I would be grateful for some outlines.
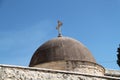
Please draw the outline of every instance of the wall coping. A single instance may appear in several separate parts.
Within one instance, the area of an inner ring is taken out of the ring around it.
[[[105,69],[105,75],[107,76],[111,76],[120,77],[120,70],[115,70],[109,69]]]
[[[83,73],[85,74],[78,72],[67,71],[59,70],[47,69],[43,68],[29,67],[23,66],[9,65],[4,64],[0,64],[0,67],[9,68],[23,69],[25,70],[26,68],[26,70],[37,71],[41,71],[51,73],[61,73],[65,74],[78,75],[92,77],[100,78],[107,79],[112,79],[116,80],[120,79],[120,78],[119,79],[116,75],[115,77],[113,76],[108,75],[110,76],[107,75],[103,76],[100,76],[88,74]],[[114,72],[116,71],[114,70],[113,70]],[[109,69],[108,71],[110,71]],[[118,75],[120,76],[120,74]],[[119,71],[118,70],[118,72],[119,72]],[[108,73],[107,72],[107,74],[108,74]]]

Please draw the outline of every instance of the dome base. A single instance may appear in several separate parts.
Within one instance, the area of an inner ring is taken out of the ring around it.
[[[83,73],[88,74],[100,75],[104,75],[105,71],[105,70],[102,66],[92,62],[80,61],[65,61],[61,60],[63,61],[53,61],[41,64],[39,64],[32,67],[45,68],[58,70],[62,70],[71,71]]]

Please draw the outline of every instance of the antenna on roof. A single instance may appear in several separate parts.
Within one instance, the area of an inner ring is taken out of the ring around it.
[[[61,26],[64,24],[62,22],[58,20],[58,24],[56,28],[58,31],[58,37],[62,37]]]

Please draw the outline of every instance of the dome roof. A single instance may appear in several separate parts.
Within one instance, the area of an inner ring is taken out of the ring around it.
[[[55,38],[46,42],[36,50],[36,51],[32,57],[31,61],[29,66],[32,66],[42,63],[53,61],[65,60],[84,61],[96,63],[95,59],[94,58],[90,52],[83,44],[76,40],[68,37],[59,37]]]

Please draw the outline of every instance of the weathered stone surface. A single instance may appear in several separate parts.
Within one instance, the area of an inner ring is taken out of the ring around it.
[[[106,69],[105,71],[105,75],[108,76],[120,77],[120,69],[119,71],[115,70],[110,70]]]
[[[78,60],[76,61],[84,61],[96,63],[96,62],[90,51],[80,42],[75,39],[68,37],[59,37],[55,38],[51,40],[49,40],[39,47],[35,52],[31,59],[30,64],[29,66],[32,67],[36,65],[40,65],[38,64],[54,61],[59,61],[63,60],[67,61],[69,60],[74,61]]]
[[[95,63],[80,61],[82,62],[78,61],[53,61],[55,62],[51,62],[40,64],[33,67],[35,67],[44,68],[58,70],[71,71],[76,72],[80,72],[88,74],[99,75],[104,75],[105,71],[105,69],[101,66]]]
[[[22,67],[14,66],[0,65],[0,80],[118,80],[120,79],[119,77],[109,76],[97,76],[99,75],[95,76],[97,75],[86,74],[75,72],[65,71],[59,70],[55,70],[40,68],[36,68]],[[120,75],[119,72],[118,75]]]

